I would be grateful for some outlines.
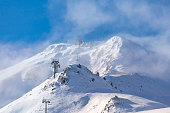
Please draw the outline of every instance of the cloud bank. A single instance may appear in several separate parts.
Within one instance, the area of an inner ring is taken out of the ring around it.
[[[100,40],[104,38],[109,38],[114,35],[118,35],[123,38],[127,38],[134,41],[139,44],[146,47],[151,50],[159,54],[160,58],[164,58],[170,61],[170,37],[169,39],[170,33],[170,20],[169,22],[170,14],[170,8],[169,10],[170,3],[166,1],[140,0],[142,1],[122,0],[111,0],[113,1],[107,0],[103,1],[91,0],[68,0],[64,1],[56,0],[49,0],[47,5],[50,23],[51,25],[51,32],[47,35],[49,41],[56,42],[64,42],[62,41],[74,42],[74,40],[80,37],[86,41],[96,40]],[[17,63],[29,57],[38,52],[48,44],[34,44],[28,47],[18,46],[18,43],[14,44],[8,43],[10,44],[6,44],[0,43],[0,56],[1,60],[0,70],[6,67]]]
[[[91,0],[69,0],[62,2],[58,0],[48,0],[48,6],[52,28],[51,36],[56,37],[60,37],[57,39],[61,39],[69,40],[70,38],[81,37],[85,40],[89,40],[89,38],[95,38],[95,36],[108,37],[108,35],[123,33],[130,34],[136,36],[153,36],[158,35],[162,33],[169,32],[170,21],[169,23],[170,14],[168,13],[170,10],[169,8],[170,4],[165,1],[160,2],[149,0],[135,1],[129,0],[125,1],[121,0],[118,1],[114,0],[111,1],[107,0],[103,1]]]
[[[29,45],[24,42],[14,42],[16,43],[12,42],[14,43],[0,43],[0,70],[4,69],[17,63],[21,62],[21,61],[26,59],[27,58],[28,58],[41,51],[48,45],[49,45],[49,42],[42,42],[34,44]]]
[[[55,18],[51,18],[53,26],[52,35],[54,36],[61,37],[65,40],[75,39],[81,36],[85,40],[91,40],[90,37],[96,40],[100,40],[100,38],[109,38],[114,35],[118,35],[122,37],[122,38],[126,38],[133,41],[146,48],[152,51],[159,56],[157,60],[146,61],[151,64],[153,64],[151,71],[156,71],[163,74],[159,76],[165,75],[169,77],[169,73],[168,69],[170,60],[170,20],[169,22],[170,14],[170,3],[166,0],[162,1],[144,0],[139,1],[127,0],[126,1],[122,0],[111,0],[113,1],[107,0],[103,1],[91,0],[68,0],[63,3],[61,8],[56,11],[56,8],[59,7],[59,1],[55,0],[49,0],[51,14],[59,15],[62,11],[62,15],[59,16],[61,20],[63,20],[61,25],[54,21],[58,16]],[[147,64],[143,64],[143,66]]]

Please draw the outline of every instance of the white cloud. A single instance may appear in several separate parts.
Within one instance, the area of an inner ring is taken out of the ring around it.
[[[73,22],[77,27],[84,28],[94,28],[100,25],[108,22],[113,21],[113,20],[112,16],[107,13],[108,12],[103,11],[101,7],[96,3],[92,1],[88,0],[76,1],[75,3],[75,0],[72,0],[67,2],[67,9],[66,20]]]
[[[170,9],[166,7],[161,4],[149,3],[149,1],[136,1],[128,0],[124,1],[120,0],[115,2],[117,7],[123,15],[129,19],[127,22],[129,22],[134,25],[138,26],[143,24],[147,26],[150,25],[151,28],[154,29],[158,30],[160,32],[164,32],[170,29],[170,20],[169,22],[170,14]]]
[[[67,30],[62,36],[72,40],[78,37],[83,36],[91,32],[100,26],[106,24],[109,30],[117,28],[120,29],[131,29],[135,31],[126,30],[128,35],[122,35],[123,38],[127,38],[136,42],[158,54],[156,62],[153,60],[144,62],[141,67],[146,67],[146,62],[148,62],[152,68],[144,68],[140,70],[151,71],[155,73],[163,73],[167,76],[169,75],[169,71],[167,71],[169,66],[170,58],[170,51],[169,53],[170,47],[170,20],[169,22],[170,14],[170,10],[168,6],[164,6],[163,4],[155,2],[151,2],[150,0],[135,1],[131,0],[117,0],[111,1],[107,0],[103,1],[89,0],[80,0],[82,1],[74,0],[67,0],[65,4],[64,10],[62,10],[62,17],[66,24],[63,28],[54,24],[53,34],[59,37],[61,32],[63,32],[62,29]],[[49,9],[55,9],[56,5],[58,2],[54,0],[48,0],[52,5]],[[143,33],[143,36],[134,36],[127,32],[139,32],[139,29],[141,34]],[[146,36],[147,32],[153,32],[157,32],[150,35],[151,36]],[[53,12],[56,12],[56,10],[50,10]],[[110,30],[113,31],[115,30]],[[121,35],[121,30],[120,33]]]
[[[53,26],[52,30],[51,31],[51,36],[54,37],[64,37],[66,40],[72,38],[72,39],[75,38],[83,36],[92,31],[99,26],[105,24],[109,22],[114,21],[113,15],[109,12],[104,11],[103,8],[104,2],[98,2],[90,0],[80,0],[82,1],[76,0],[68,0],[62,3],[66,4],[61,7],[63,8],[58,9],[60,2],[56,0],[49,0],[49,1],[48,5],[51,22],[51,23]],[[58,18],[62,19],[59,21],[64,23],[61,25],[56,24]],[[56,11],[59,10],[61,11]]]
[[[11,43],[0,43],[0,70],[8,67],[20,62],[25,59],[32,56],[37,53],[39,52],[48,45],[49,45],[49,42],[42,42],[34,44],[29,45],[23,42],[18,42],[14,43],[15,42]]]
[[[154,37],[150,36],[142,37],[138,37],[127,34],[120,34],[121,36],[130,40],[138,44],[145,50],[146,50],[147,54],[143,54],[143,53],[139,51],[135,51],[135,55],[133,56],[130,56],[128,52],[126,55],[126,58],[129,59],[134,58],[134,56],[140,59],[138,59],[136,63],[133,64],[129,63],[130,65],[127,67],[133,72],[139,72],[144,73],[148,76],[150,76],[163,79],[169,81],[170,79],[170,69],[169,71],[170,63],[170,43],[170,39],[166,36],[168,36],[168,34],[164,35],[159,35]],[[129,62],[132,60],[126,60],[122,62]],[[132,49],[135,50],[135,47]]]

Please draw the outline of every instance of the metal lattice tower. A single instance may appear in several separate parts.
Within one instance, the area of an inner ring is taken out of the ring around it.
[[[58,68],[60,68],[59,60],[53,59],[53,61],[51,63],[53,66],[54,71],[53,69],[54,72],[54,77],[55,79],[55,75],[58,71]]]
[[[77,41],[78,48],[77,53],[76,63],[77,62],[78,64],[79,56],[79,51],[78,50],[80,50],[80,47],[83,42],[81,38],[80,37]]]
[[[43,103],[45,103],[45,113],[47,113],[48,108],[47,107],[47,106],[50,102],[51,101],[47,99],[43,99],[42,102]]]

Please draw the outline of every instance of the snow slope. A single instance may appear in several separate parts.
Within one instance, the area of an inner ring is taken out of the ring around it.
[[[170,107],[166,108],[163,108],[151,110],[141,111],[136,113],[170,113]]]
[[[1,101],[0,108],[9,103],[13,101],[32,89],[44,81],[52,75],[52,70],[50,66],[51,61],[55,58],[60,60],[61,67],[59,72],[64,69],[67,65],[78,63],[82,64],[88,68],[94,73],[99,72],[101,76],[106,76],[118,74],[121,75],[126,74],[129,78],[129,73],[136,72],[141,73],[146,72],[144,73],[149,73],[151,69],[150,67],[154,67],[153,64],[148,63],[152,58],[152,61],[157,62],[157,60],[154,56],[153,53],[140,46],[129,40],[125,39],[115,36],[106,41],[93,43],[84,43],[79,49],[77,45],[59,43],[61,44],[55,44],[51,45],[41,52],[30,58],[25,60],[20,63],[0,71],[0,95]],[[159,92],[158,94],[169,94],[166,89]],[[77,57],[77,54],[79,54],[78,58],[78,62],[76,61]],[[131,90],[130,94],[136,94]],[[109,83],[113,81],[110,77]],[[134,84],[129,84],[135,86],[136,80]],[[156,89],[153,88],[155,93]],[[142,65],[146,63],[148,65]],[[131,80],[131,78],[127,79],[127,80]],[[161,89],[163,88],[158,85]]]
[[[127,94],[122,94],[114,88],[105,80],[101,77],[94,74],[84,66],[79,67],[78,65],[71,65],[66,68],[60,73],[58,73],[56,78],[51,77],[35,88],[20,98],[9,104],[1,109],[0,108],[0,113],[44,113],[44,103],[42,103],[42,99],[47,99],[51,102],[48,106],[48,112],[51,113],[109,113],[107,112],[114,113],[120,113],[135,112],[160,108],[166,107],[166,105],[160,103],[136,96]]]

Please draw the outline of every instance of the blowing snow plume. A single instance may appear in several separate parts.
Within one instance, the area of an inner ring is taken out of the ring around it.
[[[79,51],[79,58],[78,63],[82,64],[91,70],[95,73],[99,72],[100,76],[106,75],[117,74],[142,73],[143,73],[147,76],[166,78],[168,73],[169,73],[168,66],[170,63],[165,59],[160,59],[157,54],[138,44],[132,41],[116,36],[111,38],[105,42],[87,43],[83,43],[80,48],[76,45],[62,43],[56,44],[51,45],[41,52],[32,57],[6,69],[0,71],[0,97],[7,98],[2,101],[2,106],[19,97],[43,81],[47,78],[52,74],[52,70],[50,68],[50,64],[53,58],[59,59],[61,67],[59,72],[65,68],[68,65],[77,63],[76,58],[77,60],[77,51]],[[14,96],[9,96],[15,92],[16,92]],[[9,82],[7,81],[18,81],[16,82]],[[9,90],[5,90],[7,86]]]
[[[152,101],[144,98],[132,95],[126,94],[129,91],[134,94],[138,94],[143,93],[146,97],[151,94],[153,96],[159,95],[158,97],[165,95],[165,92],[168,96],[169,92],[168,94],[165,89],[158,92],[158,88],[156,84],[153,80],[139,75],[123,75],[119,77],[109,76],[104,79],[96,74],[93,74],[86,66],[80,65],[71,65],[67,66],[64,70],[56,74],[56,78],[51,77],[15,101],[14,101],[1,109],[0,108],[0,112],[4,113],[18,112],[23,113],[28,112],[35,113],[44,112],[44,100],[49,102],[46,107],[50,113],[91,113],[101,112],[102,113],[111,113],[116,112],[120,113],[135,112],[146,110],[150,110],[152,109],[166,107],[166,105],[159,102]],[[117,79],[117,81],[121,82],[121,86],[117,86],[117,88],[113,87],[116,84],[112,80]],[[140,85],[143,85],[143,87],[137,86],[140,80]],[[110,85],[109,79],[114,85]],[[124,94],[121,94],[122,91]],[[150,87],[152,90],[151,92]],[[132,80],[135,79],[135,81]],[[157,88],[154,88],[156,86]]]

